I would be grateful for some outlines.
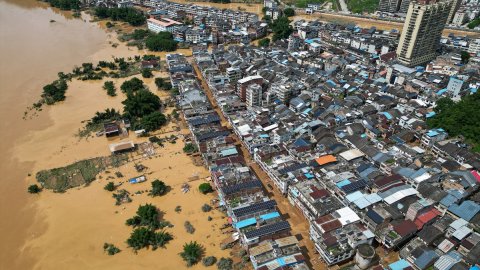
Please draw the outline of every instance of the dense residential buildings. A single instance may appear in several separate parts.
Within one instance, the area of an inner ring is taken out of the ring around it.
[[[147,19],[147,26],[149,30],[156,33],[163,32],[168,32],[172,33],[176,28],[177,27],[182,25],[182,23],[173,20],[168,18],[162,18],[158,19],[151,18]]]

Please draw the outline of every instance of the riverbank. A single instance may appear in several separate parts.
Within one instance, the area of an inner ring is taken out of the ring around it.
[[[158,150],[159,156],[144,161],[143,165],[149,167],[148,182],[133,186],[125,186],[131,193],[151,188],[149,182],[157,178],[166,182],[173,190],[163,197],[152,198],[146,195],[132,196],[133,203],[116,207],[111,194],[103,189],[109,175],[102,173],[102,180],[94,181],[89,187],[72,189],[60,195],[47,190],[37,195],[29,195],[26,191],[27,186],[36,182],[35,173],[40,170],[67,165],[81,159],[109,155],[108,144],[112,142],[104,137],[80,139],[74,135],[83,127],[82,121],[90,119],[96,111],[102,111],[107,108],[121,109],[124,96],[109,97],[102,88],[103,81],[73,81],[69,83],[65,101],[53,106],[44,106],[37,116],[29,120],[22,120],[24,109],[38,100],[43,86],[56,78],[59,71],[70,72],[74,66],[86,62],[96,63],[100,60],[111,60],[113,56],[126,58],[147,53],[126,46],[117,40],[115,33],[103,29],[86,17],[81,20],[71,18],[38,2],[24,0],[16,2],[0,2],[0,16],[2,24],[8,30],[1,33],[2,40],[10,40],[1,44],[2,65],[1,138],[5,143],[1,145],[2,154],[1,170],[6,176],[2,186],[0,231],[2,236],[0,269],[149,269],[154,266],[160,269],[182,268],[184,264],[178,254],[186,241],[195,240],[206,246],[206,255],[229,257],[229,250],[222,251],[218,245],[224,236],[217,230],[226,221],[220,212],[204,214],[199,207],[212,199],[213,195],[202,195],[196,189],[201,180],[191,182],[192,190],[186,194],[181,193],[179,186],[195,173],[201,179],[209,174],[205,169],[194,165],[191,159],[182,152],[183,143],[169,144]],[[155,251],[143,250],[136,255],[124,244],[132,229],[125,225],[125,219],[132,217],[138,206],[147,202],[154,204],[165,213],[165,219],[176,225],[169,230],[175,238],[166,247]],[[102,251],[104,242],[113,243],[123,251],[111,258]],[[133,164],[129,163],[118,169],[126,178],[137,176]],[[154,79],[143,79],[149,88],[164,100],[169,93],[155,90]],[[187,218],[197,230],[193,235],[186,234],[182,224]],[[181,214],[177,214],[174,209],[179,204],[183,210]],[[114,80],[118,90],[123,79]],[[25,18],[21,25],[16,22],[19,17]],[[164,59],[166,53],[153,53]],[[187,55],[191,54],[190,50],[179,50]],[[155,76],[166,76],[155,71]],[[192,269],[204,268],[200,264]],[[208,215],[212,216],[212,221],[207,220]],[[173,123],[165,129],[173,128]],[[179,132],[189,132],[184,128]],[[164,261],[158,258],[170,258]]]

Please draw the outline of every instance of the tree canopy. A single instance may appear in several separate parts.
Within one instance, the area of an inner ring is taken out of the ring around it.
[[[206,194],[213,191],[213,190],[212,186],[208,183],[203,183],[199,185],[199,191],[204,194]]]
[[[283,12],[285,16],[290,17],[295,15],[295,13],[294,9],[287,7],[289,8],[285,8]]]
[[[192,242],[192,241],[189,243],[185,243],[183,247],[183,251],[180,254],[180,255],[187,265],[189,267],[194,265],[200,261],[204,253],[204,247],[196,242],[196,241]]]
[[[51,6],[59,8],[63,10],[72,10],[72,9],[76,10],[80,9],[81,4],[79,0],[46,0],[46,2],[50,3]]]
[[[124,93],[132,93],[140,90],[144,90],[145,88],[143,81],[135,77],[131,79],[123,82],[120,88]]]
[[[135,216],[127,220],[126,223],[127,225],[135,227],[141,226],[145,226],[149,228],[150,229],[158,229],[160,226],[159,216],[159,212],[158,210],[154,205],[150,204],[146,204],[144,205],[140,205],[138,208]]]
[[[139,91],[135,93],[127,93],[127,99],[122,102],[124,106],[124,114],[130,117],[136,117],[140,118],[147,115],[159,110],[161,107],[161,103],[160,98],[156,95],[148,91]]]
[[[151,246],[154,250],[159,247],[164,247],[169,241],[173,239],[173,236],[169,233],[164,231],[156,232],[144,227],[140,227],[142,228],[137,228],[132,232],[130,236],[127,240],[127,245],[135,250],[135,251],[146,247]]]
[[[435,109],[436,115],[428,119],[427,123],[430,128],[443,128],[448,132],[450,136],[455,136],[460,135],[464,136],[466,140],[474,145],[474,150],[478,152],[480,151],[480,104],[480,92],[479,92],[463,97],[459,102],[455,103],[449,98],[442,98],[437,101]]]
[[[270,43],[270,39],[269,38],[266,38],[259,40],[258,45],[262,47],[268,47]]]
[[[133,26],[138,26],[142,25],[146,22],[146,18],[144,14],[140,10],[130,7],[115,8],[97,7],[95,10],[95,15],[102,19],[109,18],[115,21],[122,21],[127,22]],[[63,0],[58,0],[61,1]]]
[[[271,23],[271,27],[274,33],[273,37],[273,41],[277,41],[276,40],[288,38],[291,33],[293,32],[293,28],[290,24],[291,21],[285,16],[281,16],[276,20]]]
[[[140,126],[148,132],[149,131],[157,130],[167,122],[167,120],[164,114],[158,111],[156,111],[142,117],[140,121]]]
[[[150,192],[150,194],[152,197],[164,195],[167,192],[168,188],[168,187],[164,182],[157,179],[152,182],[151,181],[152,188]]]
[[[177,49],[177,42],[173,40],[173,36],[172,33],[168,32],[161,32],[157,34],[151,34],[146,38],[145,45],[149,50],[154,51],[173,51]]]
[[[43,87],[43,90],[42,97],[47,104],[51,105],[57,102],[65,100],[65,95],[66,91],[68,88],[68,86],[65,80],[60,79],[53,82]]]

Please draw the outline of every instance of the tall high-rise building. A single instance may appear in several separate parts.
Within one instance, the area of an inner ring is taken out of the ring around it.
[[[401,0],[380,0],[379,3],[378,10],[382,12],[396,13],[399,10],[400,6]]]
[[[407,66],[415,66],[424,64],[434,59],[437,55],[437,51],[442,32],[447,21],[452,5],[452,0],[420,0],[410,2],[406,18],[397,50],[397,58],[399,62]]]
[[[453,20],[456,12],[458,11],[461,5],[462,1],[463,0],[452,0],[452,6],[450,10],[448,18],[447,23],[448,24],[452,23]]]

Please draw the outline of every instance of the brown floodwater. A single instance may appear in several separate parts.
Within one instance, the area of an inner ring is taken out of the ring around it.
[[[30,269],[33,262],[28,251],[24,249],[24,243],[34,236],[28,233],[31,226],[36,209],[33,205],[34,198],[26,193],[27,184],[34,182],[33,177],[27,177],[34,163],[20,162],[14,158],[14,146],[18,141],[36,130],[46,129],[52,122],[47,113],[43,112],[33,120],[22,120],[26,107],[37,101],[41,92],[42,86],[55,79],[58,71],[70,71],[75,64],[82,63],[105,43],[107,36],[105,32],[98,27],[79,19],[74,19],[70,16],[57,10],[53,10],[43,3],[32,0],[20,0],[10,1],[0,0],[0,154],[0,171],[2,175],[0,182],[0,240],[0,269]],[[36,224],[38,230],[42,231],[42,224]]]

